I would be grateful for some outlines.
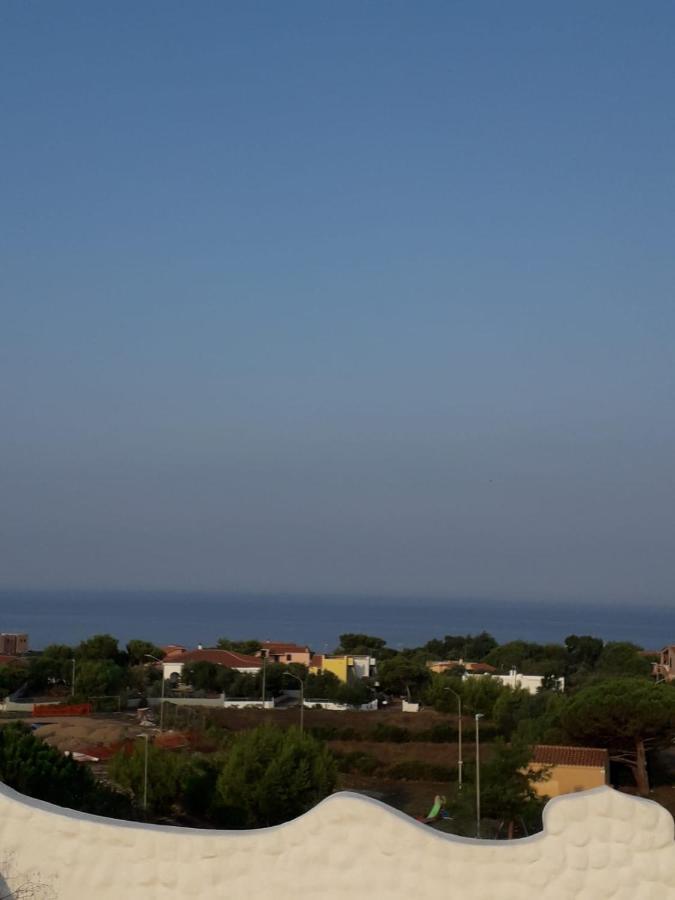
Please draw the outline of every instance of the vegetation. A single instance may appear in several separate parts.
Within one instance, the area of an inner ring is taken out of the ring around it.
[[[312,736],[294,729],[283,730],[273,726],[263,726],[237,735],[230,748],[216,785],[222,819],[229,827],[250,828],[274,825],[295,817],[308,810],[332,791],[336,782],[336,768],[333,758],[324,746]]]
[[[255,655],[257,651],[261,649],[262,644],[257,640],[253,640],[233,641],[226,638],[220,638],[216,645],[218,649],[241,653],[247,655]]]
[[[645,796],[650,789],[647,767],[647,750],[670,743],[675,732],[675,692],[671,686],[664,684],[656,685],[639,678],[615,678],[590,685],[572,696],[561,712],[562,724],[572,739],[595,746],[607,747],[613,760],[626,763],[632,770],[639,792]]]
[[[9,723],[0,730],[0,780],[21,793],[62,806],[83,811],[124,818],[130,817],[131,810],[125,798],[96,781],[89,768],[64,755],[36,737],[22,723]]]
[[[157,815],[167,815],[181,793],[187,775],[188,759],[179,754],[162,750],[150,743],[147,748],[147,812]],[[145,809],[145,759],[146,749],[145,742],[137,741],[131,752],[119,751],[110,762],[107,774],[115,784],[132,796],[137,809]]]
[[[545,801],[537,795],[533,787],[534,782],[545,781],[549,774],[546,769],[535,771],[529,766],[532,758],[531,748],[526,744],[518,742],[506,743],[501,738],[493,743],[491,756],[481,767],[481,812],[483,817],[497,821],[497,834],[505,827],[506,837],[513,838],[516,824],[522,822],[525,833],[541,830],[541,815]]]

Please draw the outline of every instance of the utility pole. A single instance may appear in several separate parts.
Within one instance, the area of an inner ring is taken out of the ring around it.
[[[444,690],[453,694],[457,700],[458,704],[458,791],[462,792],[463,784],[463,744],[462,721],[462,701],[461,696],[450,687],[445,687]]]
[[[161,666],[161,671],[162,679],[161,690],[160,713],[160,732],[163,732],[164,711],[165,695],[165,689],[164,666],[163,661],[151,654],[145,654],[146,657],[156,660]]]
[[[300,729],[302,735],[304,732],[304,683],[300,677],[288,671],[284,671],[282,677],[287,676],[292,678],[299,682],[300,686]]]
[[[484,714],[478,712],[475,716],[475,736],[476,758],[476,837],[481,838],[480,828],[481,816],[480,777],[480,738],[479,723]]]

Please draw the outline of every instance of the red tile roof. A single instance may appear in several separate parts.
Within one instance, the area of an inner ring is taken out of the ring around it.
[[[549,745],[535,745],[532,762],[547,765],[555,765],[603,768],[607,766],[609,757],[606,749],[584,747]]]
[[[262,668],[262,662],[260,658],[225,650],[213,649],[198,649],[184,652],[178,651],[167,655],[164,659],[163,663],[185,663],[206,661],[229,668]]]
[[[305,645],[299,645],[294,643],[290,643],[271,641],[261,641],[261,648],[273,653],[307,653],[310,649]]]

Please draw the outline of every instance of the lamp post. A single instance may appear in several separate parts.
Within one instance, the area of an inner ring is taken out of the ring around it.
[[[463,760],[462,707],[462,703],[461,696],[450,687],[445,687],[444,690],[449,692],[454,695],[458,703],[458,791],[462,792],[463,784]]]
[[[284,671],[282,677],[287,676],[292,678],[299,682],[300,686],[300,729],[302,735],[304,732],[304,683],[300,677],[288,671]]]
[[[146,733],[143,733],[136,736],[145,740],[144,769],[144,777],[143,800],[143,808],[147,816],[148,783],[148,745],[149,735]]]
[[[476,757],[475,761],[476,765],[476,837],[480,838],[481,805],[480,788],[480,736],[479,725],[480,719],[484,717],[482,713],[477,713],[475,716],[475,739]]]
[[[76,660],[73,656],[72,663],[72,668],[71,689],[71,693],[74,698],[75,695],[75,676],[76,664]]]
[[[164,708],[165,694],[164,665],[162,660],[151,654],[146,653],[144,656],[155,660],[160,663],[162,670],[161,698],[160,705],[160,732],[164,731],[163,730]]]

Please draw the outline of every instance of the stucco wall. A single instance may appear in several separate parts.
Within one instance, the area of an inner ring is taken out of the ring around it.
[[[271,896],[291,896],[296,900],[343,900],[356,896],[384,900],[431,900],[439,897],[476,900],[595,900],[643,900],[675,898],[675,849],[672,818],[662,807],[603,788],[550,801],[545,813],[545,834],[510,842],[475,841],[442,835],[373,800],[346,793],[333,795],[306,815],[286,825],[250,832],[220,832],[126,824],[69,812],[23,797],[0,785],[0,855],[13,854],[16,872],[33,870],[54,889],[59,900],[168,900],[179,898],[266,900]]]
[[[546,780],[539,782],[533,782],[532,787],[541,796],[555,797],[564,794],[568,794],[601,786],[607,784],[607,773],[605,767],[553,765],[555,766],[546,766],[532,763],[531,768],[535,770],[548,769],[549,775]]]

